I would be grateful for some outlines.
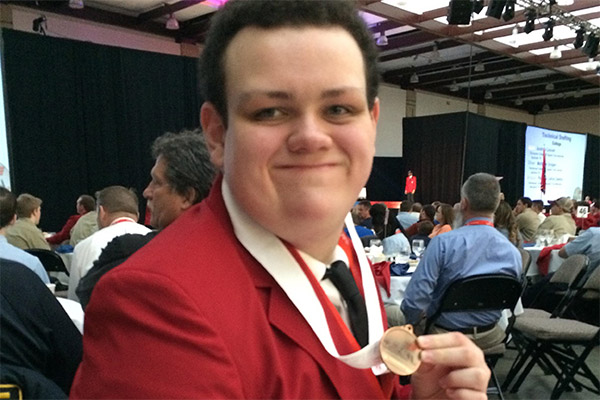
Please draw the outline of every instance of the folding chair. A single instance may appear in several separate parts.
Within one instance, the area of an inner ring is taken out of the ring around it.
[[[589,276],[581,288],[577,286],[577,278],[554,311],[550,313],[540,310],[536,312],[530,312],[526,317],[519,316],[515,324],[513,333],[520,342],[521,349],[502,387],[505,391],[518,373],[522,371],[510,392],[517,392],[521,384],[536,364],[547,373],[552,373],[558,379],[550,398],[557,399],[566,390],[585,388],[600,395],[600,383],[595,375],[584,362],[591,351],[599,342],[600,328],[577,320],[560,318],[565,315],[572,315],[579,306],[578,300],[586,300],[597,301],[600,288],[600,269],[596,268]],[[573,275],[582,276],[588,263],[587,257],[578,255],[578,257],[572,256],[577,263],[573,262],[574,267]],[[578,353],[574,345],[582,346],[583,350]],[[583,383],[576,376],[586,378],[589,382]],[[577,268],[583,269],[577,273]]]
[[[26,249],[25,251],[37,257],[40,261],[48,273],[53,272],[62,272],[68,275],[70,275],[60,255],[53,251],[45,249]]]
[[[513,312],[522,292],[522,283],[516,278],[502,274],[485,274],[472,276],[453,282],[443,295],[440,306],[432,316],[427,319],[425,333],[429,332],[431,328],[442,313],[497,310],[501,311],[507,309]],[[486,362],[491,371],[493,386],[488,389],[488,394],[497,394],[500,399],[504,399],[494,368],[497,361],[505,353],[505,344],[504,342],[484,351]],[[507,336],[509,331],[505,331]]]
[[[589,260],[587,256],[580,254],[569,256],[553,275],[545,287],[559,286],[563,286],[562,290],[555,292],[560,298],[556,305],[552,309],[552,313],[544,310],[536,308],[546,296],[544,290],[540,291],[532,302],[531,307],[525,309],[523,314],[516,320],[532,317],[557,317],[561,315],[574,292],[582,282],[589,264]]]
[[[529,281],[527,277],[527,274],[532,261],[531,254],[527,251],[521,248],[518,248],[522,258],[522,272],[521,277],[523,285],[523,289],[528,285]]]

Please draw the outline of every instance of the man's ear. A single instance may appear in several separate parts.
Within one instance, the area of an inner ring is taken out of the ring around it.
[[[191,207],[194,203],[196,199],[197,193],[195,189],[193,188],[187,188],[186,191],[185,195],[183,197],[183,201],[182,206],[183,210],[186,210]]]
[[[16,222],[17,218],[17,214],[14,214],[12,220],[9,222],[8,226],[12,225]]]
[[[205,102],[201,107],[200,120],[205,137],[208,150],[209,150],[211,161],[217,168],[222,170],[224,162],[225,125],[223,121],[222,117],[213,104],[209,102]]]
[[[461,210],[466,210],[469,204],[468,200],[466,198],[462,197],[460,202]]]

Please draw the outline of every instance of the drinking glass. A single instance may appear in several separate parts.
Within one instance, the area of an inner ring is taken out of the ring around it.
[[[414,239],[412,243],[412,251],[414,252],[418,259],[420,258],[423,253],[425,249],[425,244],[423,239]]]
[[[399,253],[396,257],[395,262],[399,264],[407,264],[410,258],[411,250],[409,245],[404,245],[399,249]]]
[[[379,255],[383,253],[382,241],[379,239],[371,239],[369,243],[370,243],[370,254],[375,255]]]

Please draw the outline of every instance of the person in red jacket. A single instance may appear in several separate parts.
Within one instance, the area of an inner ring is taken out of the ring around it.
[[[240,398],[265,399],[391,398],[398,379],[375,357],[362,357],[366,353],[375,355],[387,325],[374,277],[348,211],[369,177],[375,152],[376,125],[379,115],[377,55],[372,36],[350,1],[273,0],[229,0],[214,16],[200,63],[199,77],[204,101],[199,117],[212,161],[220,172],[207,199],[186,211],[123,264],[107,273],[97,284],[86,311],[83,357],[70,394],[71,398]],[[485,398],[490,373],[482,353],[465,335],[454,333],[418,337],[421,366],[412,376],[412,398]],[[345,275],[344,283],[355,288],[351,306],[342,299],[344,288],[329,276]],[[352,319],[355,306],[362,305],[364,318]],[[345,224],[353,240],[342,233]]]
[[[411,170],[409,170],[405,185],[405,190],[404,192],[406,196],[408,201],[414,203],[414,195],[416,190],[417,184],[417,180],[416,176],[414,176]]]
[[[85,214],[95,209],[95,201],[93,197],[89,195],[82,195],[77,199],[76,206],[77,214],[70,216],[60,231],[46,238],[47,242],[52,245],[59,245],[66,241],[70,239],[71,230],[80,217]]]

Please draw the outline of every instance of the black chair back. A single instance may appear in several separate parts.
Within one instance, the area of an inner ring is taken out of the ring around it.
[[[469,311],[481,311],[509,309],[512,311],[516,305],[520,297],[522,290],[522,285],[519,279],[503,274],[483,274],[472,276],[453,282],[443,295],[440,306],[432,316],[427,319],[425,332],[428,333],[430,328],[442,313],[446,312]]]
[[[26,249],[25,251],[37,257],[40,261],[44,267],[47,272],[63,272],[69,275],[69,273],[62,259],[59,254],[53,251],[45,249]]]

